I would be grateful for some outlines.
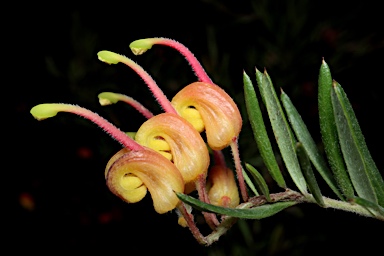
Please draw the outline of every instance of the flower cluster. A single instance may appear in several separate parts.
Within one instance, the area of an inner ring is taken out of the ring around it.
[[[99,101],[102,106],[122,101],[132,106],[147,118],[132,138],[99,115],[87,109],[74,105],[60,103],[44,104],[37,105],[31,109],[31,114],[39,120],[55,116],[59,112],[69,112],[83,117],[95,123],[103,129],[123,146],[108,162],[105,169],[106,184],[112,193],[129,203],[136,203],[143,199],[149,191],[152,198],[155,211],[161,214],[176,209],[179,216],[179,223],[190,228],[197,239],[204,239],[198,232],[195,226],[190,208],[178,199],[175,192],[188,194],[196,190],[201,201],[224,207],[236,207],[240,202],[238,189],[233,171],[226,166],[221,150],[229,146],[232,150],[234,158],[238,183],[243,201],[247,201],[248,197],[243,177],[237,145],[237,141],[242,125],[242,119],[239,110],[230,96],[217,85],[213,83],[195,57],[185,46],[174,40],[163,38],[148,38],[132,42],[130,46],[134,54],[142,54],[156,44],[168,46],[177,50],[187,59],[199,80],[186,86],[181,90],[169,101],[148,73],[132,60],[124,56],[108,51],[99,51],[98,56],[99,60],[109,64],[123,63],[133,69],[144,81],[165,112],[155,115],[131,97],[119,93],[107,92],[99,94]],[[215,214],[203,213],[208,225],[213,229],[219,224]],[[214,157],[214,163],[210,169],[209,147]],[[206,133],[207,143],[201,136],[202,131]]]

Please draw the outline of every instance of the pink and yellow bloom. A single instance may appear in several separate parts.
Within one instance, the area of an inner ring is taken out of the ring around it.
[[[213,150],[221,150],[232,143],[232,139],[238,136],[241,130],[242,124],[242,119],[239,111],[236,105],[230,96],[218,86],[209,83],[201,82],[195,82],[188,85],[178,92],[171,101],[172,105],[180,115],[191,123],[197,131],[201,132],[205,130],[208,144]]]
[[[188,187],[188,192],[194,189],[195,183],[201,175],[205,179],[210,160],[209,157],[209,153],[206,145],[199,133],[195,130],[191,124],[181,117],[179,115],[167,113],[163,113],[149,119],[145,122],[144,122],[135,135],[135,140],[140,144],[155,150],[174,163],[182,175],[184,180]]]
[[[114,155],[108,163],[106,169],[105,174],[107,185],[112,192],[123,200],[129,203],[134,203],[142,200],[148,189],[152,197],[155,210],[159,213],[164,213],[173,210],[179,204],[179,200],[174,192],[184,193],[185,182],[180,172],[174,164],[161,154],[149,148],[139,144],[123,132],[103,118],[97,114],[87,109],[78,106],[67,104],[41,104],[31,108],[31,113],[36,119],[41,120],[55,116],[59,112],[67,112],[76,114],[90,120],[99,126],[124,146],[124,148]]]
[[[230,96],[218,86],[213,83],[199,62],[186,46],[174,40],[165,38],[148,38],[137,40],[131,43],[130,48],[134,54],[140,55],[152,48],[153,45],[164,45],[176,49],[184,56],[191,66],[199,81],[186,86],[173,98],[171,104],[181,116],[185,118],[200,132],[206,131],[208,145],[214,150],[221,150],[226,147],[230,146],[234,156],[234,160],[242,197],[244,201],[248,201],[248,194],[246,188],[239,156],[237,141],[242,125],[242,119],[239,111],[236,105]]]
[[[118,157],[116,157],[107,165],[106,172],[106,181],[108,186],[112,193],[128,203],[135,203],[143,199],[149,189],[156,212],[161,214],[175,209],[179,202],[175,192],[184,193],[184,181],[180,172],[171,162],[160,154],[148,148],[143,148],[143,150],[135,151],[128,151],[126,148],[118,152]]]
[[[108,162],[104,173],[107,185],[111,192],[127,203],[135,203],[140,201],[149,193],[151,195],[155,211],[161,214],[175,209],[179,215],[179,225],[188,226],[197,240],[204,243],[205,239],[195,225],[193,220],[192,209],[180,201],[175,193],[189,193],[197,189],[200,200],[220,206],[227,207],[236,207],[239,203],[239,196],[233,172],[224,166],[220,165],[213,166],[210,171],[207,186],[206,182],[210,159],[208,146],[216,153],[226,147],[230,146],[234,156],[235,164],[243,200],[247,201],[247,194],[241,168],[237,145],[237,141],[242,125],[242,120],[239,110],[230,96],[222,89],[211,81],[200,64],[189,50],[181,44],[173,40],[162,38],[151,38],[134,41],[130,46],[134,54],[141,54],[151,48],[153,44],[163,44],[175,48],[186,57],[200,81],[189,84],[181,90],[169,101],[156,83],[146,71],[132,60],[122,55],[108,51],[101,51],[97,53],[99,60],[109,64],[123,63],[133,69],[145,82],[165,113],[155,115],[139,103],[129,96],[112,92],[103,92],[98,95],[100,104],[104,106],[122,101],[132,106],[147,118],[135,134],[131,137],[97,114],[87,109],[74,105],[57,103],[37,105],[31,109],[31,114],[38,120],[53,117],[59,112],[69,112],[83,117],[93,122],[103,129],[123,146]],[[220,224],[215,214],[203,212],[207,224],[214,230]],[[208,147],[200,134],[205,131]]]

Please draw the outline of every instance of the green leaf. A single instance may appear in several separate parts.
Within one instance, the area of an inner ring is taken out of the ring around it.
[[[243,75],[244,89],[245,101],[248,115],[251,126],[255,140],[257,144],[260,154],[263,159],[266,166],[272,177],[277,183],[281,188],[287,188],[282,174],[276,160],[265,126],[261,111],[256,94],[254,87],[248,75],[244,71]]]
[[[331,97],[332,85],[332,79],[330,70],[326,62],[323,60],[320,70],[318,84],[319,82],[318,95],[319,118],[320,124],[320,129],[324,146],[325,152],[335,179],[341,191],[346,197],[350,198],[354,196],[354,191],[345,167],[343,158],[340,149],[339,144],[335,143],[338,139],[337,130],[334,117]]]
[[[372,202],[362,198],[358,197],[354,197],[353,199],[352,197],[352,202],[353,202],[369,209],[372,209],[376,211],[381,215],[384,216],[384,208]],[[374,216],[376,215],[372,213]]]
[[[332,100],[339,139],[342,151],[352,183],[359,197],[380,205],[384,205],[384,182],[371,156],[353,110],[351,105],[344,91],[338,83],[334,81],[332,93]]]
[[[269,203],[271,200],[269,190],[267,185],[262,175],[251,165],[247,163],[246,164],[246,169],[251,173],[254,178],[259,189],[266,198],[266,199]]]
[[[307,182],[309,189],[313,195],[313,196],[316,201],[320,206],[325,207],[325,206],[322,195],[314,174],[307,154],[306,151],[301,142],[298,142],[296,146],[298,156],[300,164],[301,164],[302,170]]]
[[[263,82],[264,74],[261,72],[256,68],[256,81],[258,85],[262,84]],[[262,100],[264,105],[266,105],[265,98],[263,94],[261,94]]]
[[[253,192],[255,196],[259,196],[259,194],[256,189],[253,183],[250,179],[248,175],[242,167],[242,171],[244,178],[244,179],[246,183],[252,191]]]
[[[276,203],[263,205],[256,207],[248,209],[226,208],[207,204],[199,200],[187,195],[180,193],[176,193],[177,197],[182,201],[190,205],[194,208],[201,211],[210,212],[229,216],[244,219],[261,219],[266,218],[272,216],[285,209],[298,203],[293,201],[285,202],[278,202]]]
[[[307,194],[307,188],[305,180],[303,175],[300,169],[300,167],[295,150],[294,141],[293,135],[291,131],[280,104],[277,96],[270,79],[266,71],[265,70],[261,83],[258,84],[259,89],[265,100],[266,107],[275,137],[277,143],[281,153],[281,155],[288,171],[292,179],[302,194]],[[256,72],[259,73],[260,72],[256,68]],[[257,76],[261,76],[258,73]]]
[[[330,170],[329,170],[325,161],[321,155],[317,147],[315,142],[309,132],[303,120],[286,93],[282,91],[281,95],[281,99],[290,123],[297,138],[302,144],[309,158],[317,170],[329,186],[338,197],[342,200],[344,198],[338,189],[336,182]]]

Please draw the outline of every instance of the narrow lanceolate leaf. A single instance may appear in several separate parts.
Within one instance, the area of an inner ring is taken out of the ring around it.
[[[258,85],[262,84],[264,76],[264,74],[257,69],[256,70],[256,80]],[[263,94],[261,94],[262,100],[264,105],[266,105],[265,98]]]
[[[306,151],[301,142],[298,142],[296,146],[298,156],[302,169],[303,173],[308,185],[309,189],[311,192],[314,198],[319,205],[323,207],[325,206],[322,195],[314,174]]]
[[[320,125],[320,129],[325,152],[336,181],[341,191],[346,197],[350,198],[354,196],[354,191],[350,180],[346,170],[340,149],[339,144],[334,142],[338,142],[337,130],[334,117],[331,97],[332,85],[332,79],[330,70],[326,62],[323,60],[320,70],[318,84],[319,82],[318,95],[319,119]]]
[[[282,91],[281,96],[281,100],[286,111],[287,116],[293,130],[297,138],[302,144],[309,158],[313,164],[316,169],[328,185],[339,198],[343,200],[343,197],[339,190],[338,190],[336,182],[330,170],[329,170],[325,161],[321,155],[317,147],[315,142],[309,132],[303,120],[286,93]]]
[[[252,128],[254,137],[258,147],[260,153],[266,166],[272,177],[277,183],[281,188],[287,188],[282,174],[276,160],[265,126],[262,115],[261,111],[254,87],[248,75],[244,71],[243,75],[244,89],[245,101],[250,123]]]
[[[248,175],[242,167],[242,171],[244,178],[244,179],[246,183],[250,189],[254,194],[255,196],[259,196],[259,194],[250,178],[249,177]]]
[[[350,176],[354,187],[359,197],[380,205],[384,205],[384,181],[371,156],[351,105],[344,91],[338,83],[334,81],[333,86],[334,90],[332,90],[332,100],[337,128],[341,147],[347,167]]]
[[[352,197],[352,202],[353,202],[369,209],[371,209],[375,211],[379,214],[384,217],[384,208],[376,204],[362,198],[358,197],[354,197],[353,199]],[[373,215],[375,215],[374,213]]]
[[[264,71],[262,82],[258,84],[259,89],[265,100],[266,107],[275,137],[277,143],[281,153],[282,158],[291,177],[295,184],[303,195],[307,194],[307,188],[305,180],[300,168],[300,167],[295,150],[294,139],[288,123],[286,119],[281,106],[268,74]],[[261,71],[256,70],[257,73]]]
[[[268,204],[248,209],[225,208],[204,203],[201,201],[190,196],[180,193],[176,193],[177,197],[182,201],[190,205],[194,208],[201,211],[210,212],[229,216],[244,219],[261,219],[266,218],[272,216],[285,209],[296,204],[297,203],[293,201],[285,202],[279,202],[271,204]]]
[[[246,169],[251,173],[254,178],[259,189],[265,197],[268,202],[271,202],[269,190],[267,185],[262,175],[251,165],[247,163],[246,164]]]

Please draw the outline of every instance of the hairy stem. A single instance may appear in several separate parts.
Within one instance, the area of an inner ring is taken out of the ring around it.
[[[113,52],[107,51],[100,51],[98,54],[99,60],[109,64],[116,64],[120,62],[124,64],[129,67],[139,75],[146,84],[159,104],[165,112],[177,114],[176,110],[175,110],[166,96],[151,76],[139,65],[132,60],[122,55]]]
[[[232,153],[234,160],[239,186],[241,193],[243,201],[246,202],[248,201],[248,195],[247,191],[243,174],[241,164],[238,147],[238,140],[236,136],[232,141],[230,145],[232,152]]]
[[[331,208],[344,211],[351,212],[367,217],[375,218],[379,220],[384,221],[384,216],[371,209],[369,210],[364,207],[360,205],[334,199],[323,197],[325,208]],[[286,191],[280,193],[270,194],[271,202],[288,201],[295,201],[298,203],[316,203],[315,199],[310,195],[303,196],[301,193],[288,189],[284,190]],[[237,218],[228,216],[223,216],[221,224],[212,233],[205,237],[205,241],[204,245],[208,246],[215,242],[231,228],[236,222]],[[256,207],[268,203],[264,195],[251,197],[247,202],[241,204],[235,208],[242,209],[247,209]]]
[[[132,50],[135,54],[141,54],[152,47],[152,45],[164,45],[173,48],[181,53],[189,63],[196,75],[200,81],[212,84],[212,80],[209,77],[200,63],[193,54],[187,47],[180,43],[174,40],[166,38],[145,38],[147,39],[142,39],[132,42],[130,46]]]
[[[185,203],[180,203],[178,207],[177,207],[180,212],[186,221],[189,228],[192,234],[195,238],[200,244],[205,245],[207,244],[207,240],[206,239],[201,233],[195,223],[193,217],[193,215],[189,213],[188,212],[184,204]]]
[[[76,105],[59,103],[51,103],[49,104],[41,104],[36,106],[31,109],[31,113],[36,119],[41,120],[55,116],[59,112],[66,112],[70,113],[75,114],[91,121],[97,125],[101,128],[122,145],[127,148],[131,150],[141,150],[144,148],[111,123],[99,115],[85,108],[80,107]]]
[[[204,202],[210,204],[210,201],[207,194],[206,185],[206,179],[205,175],[199,175],[199,177],[197,181],[196,182],[196,187],[198,192],[199,198],[199,200]],[[212,230],[215,230],[216,228],[219,224],[219,222],[216,215],[214,213],[202,212],[203,215],[207,223]]]

